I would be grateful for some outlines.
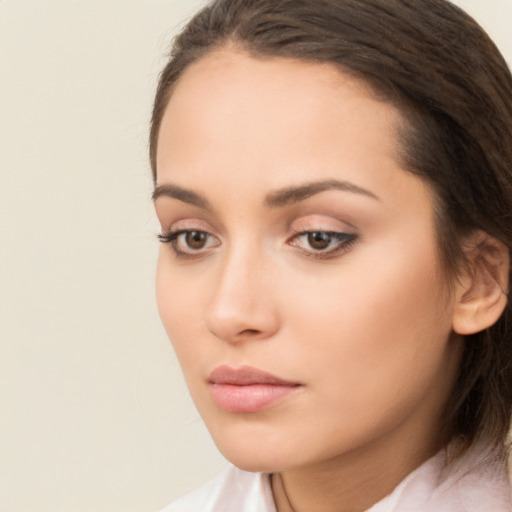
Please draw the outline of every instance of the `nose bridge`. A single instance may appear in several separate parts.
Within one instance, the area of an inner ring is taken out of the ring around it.
[[[272,298],[272,286],[271,271],[268,260],[261,250],[257,250],[254,243],[240,241],[232,246],[226,253],[219,267],[217,285],[207,312],[206,322],[209,330],[218,337],[228,341],[235,341],[249,337],[269,337],[277,328],[277,313]]]

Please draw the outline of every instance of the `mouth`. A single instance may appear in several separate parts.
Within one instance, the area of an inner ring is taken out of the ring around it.
[[[226,411],[237,413],[254,413],[266,409],[288,397],[302,387],[300,383],[288,381],[261,370],[246,366],[235,369],[227,366],[220,366],[213,371],[208,378],[208,382],[213,398],[217,405]]]

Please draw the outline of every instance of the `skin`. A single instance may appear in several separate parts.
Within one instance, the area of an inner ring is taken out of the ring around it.
[[[160,247],[157,276],[157,298],[161,317],[177,354],[194,401],[222,454],[245,470],[273,472],[274,495],[279,512],[288,510],[279,475],[295,512],[363,511],[389,493],[405,476],[441,448],[440,419],[460,362],[461,339],[453,334],[454,294],[440,261],[434,225],[433,192],[421,179],[402,169],[398,157],[397,127],[404,122],[396,108],[376,98],[365,84],[347,76],[330,65],[283,59],[255,59],[230,47],[204,57],[187,69],[173,92],[162,123],[158,142],[156,211],[164,234],[174,229],[207,232],[202,243],[187,245],[186,234]],[[211,371],[223,363],[235,368],[248,364],[300,385],[291,395],[264,410],[252,414],[223,411],[212,398],[207,380]],[[276,200],[276,192],[303,185],[336,180],[351,186],[318,191],[307,196]],[[331,240],[327,256],[301,232],[345,232],[349,238]],[[175,185],[200,196],[176,192]]]

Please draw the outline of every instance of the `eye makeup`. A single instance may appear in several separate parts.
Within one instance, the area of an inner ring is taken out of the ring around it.
[[[159,241],[164,244],[169,244],[176,257],[181,258],[196,258],[202,256],[208,251],[220,245],[219,241],[209,233],[203,230],[197,229],[178,229],[176,230],[156,235]]]
[[[257,227],[268,231],[266,236],[271,237],[292,248],[301,256],[312,259],[323,260],[335,259],[348,252],[360,237],[355,226],[350,222],[346,222],[337,216],[323,213],[316,213],[312,211],[307,214],[296,212],[290,217],[286,214],[282,224],[275,217],[268,227],[262,226]],[[162,244],[168,244],[175,257],[181,259],[197,259],[205,257],[222,244],[221,239],[212,234],[211,224],[196,218],[182,218],[173,222],[161,223],[170,227],[157,236]],[[276,232],[275,227],[281,225]],[[232,231],[232,237],[237,233]],[[250,228],[245,227],[245,232]]]
[[[288,240],[288,244],[298,248],[300,252],[309,257],[316,259],[330,259],[341,255],[349,250],[357,240],[358,236],[354,234],[342,232],[326,231],[320,229],[309,231],[297,232]]]

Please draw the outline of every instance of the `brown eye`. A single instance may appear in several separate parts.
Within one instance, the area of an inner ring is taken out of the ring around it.
[[[207,233],[200,231],[188,231],[185,236],[185,240],[186,244],[190,249],[199,250],[205,247],[206,243],[207,243],[208,237]]]
[[[342,232],[328,231],[322,231],[307,231],[296,233],[289,241],[290,245],[297,247],[301,252],[307,256],[319,259],[328,259],[340,256],[349,250],[358,237],[356,234]]]
[[[307,240],[310,247],[316,250],[324,250],[328,248],[333,241],[333,237],[331,233],[325,232],[312,232],[307,234]]]
[[[185,229],[165,234],[165,233],[157,235],[162,244],[169,244],[176,257],[184,259],[189,258],[201,257],[207,254],[213,249],[221,245],[220,240],[206,231],[200,230],[189,230]]]

